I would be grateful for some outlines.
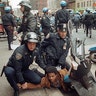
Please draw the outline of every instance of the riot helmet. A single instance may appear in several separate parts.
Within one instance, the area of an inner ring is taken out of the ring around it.
[[[92,11],[88,8],[86,10],[86,12],[90,13],[88,12]]]
[[[67,6],[67,2],[65,1],[61,1],[60,3],[61,7],[66,7]]]
[[[24,6],[26,12],[27,11],[31,10],[32,7],[29,1],[22,1],[18,4],[21,6]]]
[[[38,37],[36,33],[34,32],[28,32],[25,37],[24,40],[28,42],[31,42],[38,43]]]
[[[4,9],[4,11],[9,13],[11,11],[11,7],[10,6],[6,6]]]
[[[44,13],[48,12],[48,8],[46,7],[44,7],[42,11],[44,12],[42,13]]]

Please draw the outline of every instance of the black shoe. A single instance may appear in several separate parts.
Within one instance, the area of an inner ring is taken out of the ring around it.
[[[91,34],[90,37],[88,38],[91,38]]]
[[[19,91],[14,91],[14,96],[19,96]]]
[[[9,50],[12,50],[10,47]]]
[[[12,50],[11,46],[9,46],[9,50]]]

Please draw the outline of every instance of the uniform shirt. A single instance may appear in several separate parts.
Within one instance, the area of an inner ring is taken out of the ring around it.
[[[40,57],[39,50],[40,49],[37,49],[33,51],[29,51],[26,45],[22,45],[20,46],[15,50],[10,58],[7,66],[9,66],[14,68],[16,72],[16,76],[18,80],[18,82],[23,83],[25,82],[23,77],[22,72],[27,70],[29,67],[31,63],[32,65],[32,63],[34,59],[34,55],[36,57],[36,61],[35,61],[40,67],[44,69],[46,67]]]
[[[68,11],[65,9],[61,9],[57,11],[55,17],[55,25],[57,26],[58,23],[68,23],[69,19],[70,19],[70,15]]]
[[[43,29],[50,29],[51,25],[50,27],[50,17],[49,19],[48,15],[44,14],[40,22],[41,22],[41,25]]]
[[[9,13],[7,13],[2,16],[2,21],[4,26],[11,26],[15,27],[16,25],[13,15]]]
[[[48,39],[47,37],[41,44],[41,46],[47,49],[47,54],[49,54],[51,58],[55,59],[56,61],[57,59],[59,64],[64,64],[66,59],[66,57],[68,53],[70,46],[70,39],[69,41],[68,37],[64,38],[65,39],[59,38],[61,37],[57,34],[59,33],[55,34],[51,34]]]
[[[36,26],[36,20],[35,16],[32,16],[34,15],[30,12],[27,12],[29,13],[24,14],[22,21],[22,23],[19,29],[18,28],[18,33],[23,32],[23,34],[27,32],[35,32]]]
[[[87,13],[85,16],[84,20],[85,24],[86,25],[87,25],[91,26],[93,22],[94,18],[93,14],[91,13]]]

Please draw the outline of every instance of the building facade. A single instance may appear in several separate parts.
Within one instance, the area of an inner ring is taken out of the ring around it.
[[[47,1],[48,0],[30,0],[32,6],[32,10],[39,10],[37,11],[42,12],[42,10],[43,8],[48,6]]]
[[[57,8],[56,7],[56,0],[49,0],[47,1],[48,7],[53,13]]]
[[[53,11],[55,11],[61,8],[60,6],[60,2],[63,0],[47,0],[48,6],[49,9]],[[74,11],[75,7],[75,0],[64,0],[68,3],[67,8],[69,9],[73,9]]]
[[[95,0],[76,0],[75,7],[75,8],[77,11],[81,11],[87,9],[88,8],[92,10],[96,9],[95,8],[94,4]]]
[[[32,6],[32,10],[38,10],[41,14],[43,7],[48,7],[50,11],[51,10],[53,12],[54,12],[62,7],[60,7],[60,2],[63,0],[30,0]],[[71,9],[75,9],[75,0],[64,0],[68,3],[67,8]]]
[[[68,8],[71,9],[75,10],[75,6],[76,0],[68,0]]]

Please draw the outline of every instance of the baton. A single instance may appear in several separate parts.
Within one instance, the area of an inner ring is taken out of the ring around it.
[[[3,66],[0,76],[1,78],[3,74],[6,66]]]

